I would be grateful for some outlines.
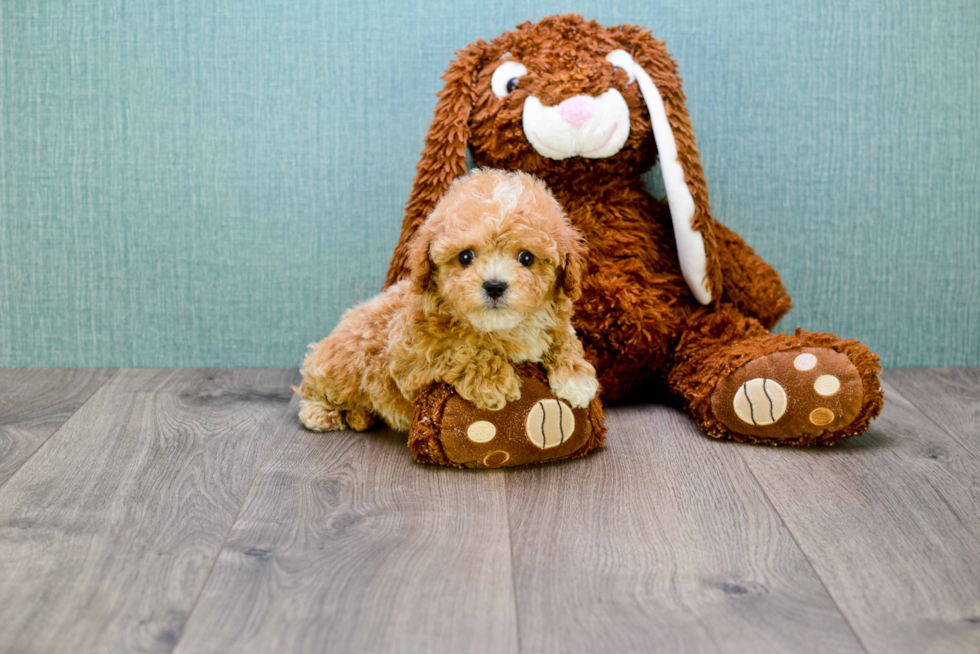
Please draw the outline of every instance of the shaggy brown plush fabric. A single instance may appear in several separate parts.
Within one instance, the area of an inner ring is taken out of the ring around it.
[[[523,24],[489,42],[480,40],[461,50],[447,71],[406,211],[401,238],[392,258],[387,285],[408,275],[407,242],[454,179],[465,172],[465,153],[468,146],[477,165],[528,172],[545,180],[589,245],[583,289],[573,321],[588,356],[598,370],[604,401],[613,402],[628,396],[647,382],[660,383],[683,398],[688,412],[708,434],[745,441],[789,444],[830,443],[865,431],[882,406],[878,358],[860,343],[800,330],[794,335],[772,335],[767,331],[790,309],[790,300],[776,272],[738,236],[712,218],[706,185],[676,65],[663,43],[636,25],[607,28],[573,14]],[[641,176],[658,158],[650,114],[638,84],[605,57],[615,50],[624,50],[646,71],[660,93],[694,207],[691,225],[703,240],[706,259],[704,284],[710,292],[711,303],[702,307],[682,275],[669,208],[646,193]],[[533,96],[546,108],[580,95],[595,98],[614,88],[629,108],[629,137],[611,157],[551,159],[538,152],[524,132],[525,102]],[[772,372],[761,388],[792,393],[785,418],[763,426],[741,419],[735,405],[751,400],[754,381],[719,384],[744,366],[775,353],[797,351],[797,355],[777,357],[755,367]],[[492,73],[506,61],[519,62],[528,70],[502,98],[492,90]],[[840,372],[837,382],[820,381],[820,391],[837,384],[843,395],[826,400],[812,386],[823,369]],[[859,377],[863,385],[859,393],[844,382]],[[846,354],[851,365],[839,365],[834,353]],[[715,408],[724,406],[725,423],[711,406],[716,391]],[[424,411],[416,413],[416,421],[432,418]]]

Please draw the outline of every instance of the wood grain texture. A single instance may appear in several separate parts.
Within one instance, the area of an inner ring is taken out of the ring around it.
[[[412,463],[405,436],[389,432],[315,434],[304,430],[294,418],[281,428],[177,649],[180,654],[195,652],[513,652],[517,645],[504,482],[508,472],[445,469]]]
[[[936,425],[885,381],[885,409],[865,436],[845,441],[833,447],[801,450],[748,447],[737,448],[868,650],[872,652],[980,652],[980,460]],[[928,403],[930,394],[920,393],[916,399]]]
[[[0,651],[35,652],[171,651],[242,503],[275,428],[286,414],[290,383],[299,378],[295,371],[121,370],[86,403],[0,491]]]
[[[113,375],[113,369],[0,369],[0,488],[82,404]]]
[[[980,368],[904,368],[906,369],[888,369],[887,378],[894,388],[974,455],[980,457]]]
[[[739,456],[735,443],[714,441],[700,433],[687,416],[669,407],[646,406],[611,409],[607,412],[610,431],[607,447],[596,456],[560,465],[516,471],[507,477],[521,650],[530,652],[655,651],[803,652],[814,651],[852,652],[864,650]]]
[[[413,464],[403,437],[392,432],[311,434],[299,426],[287,387],[298,378],[294,370],[122,370],[109,377],[108,371],[0,371],[0,410],[0,430],[14,428],[18,442],[54,430],[0,490],[0,652],[100,652],[545,651],[767,651],[974,652],[980,649],[980,459],[976,451],[979,370],[885,371],[886,408],[867,435],[828,448],[784,449],[715,441],[705,436],[680,411],[655,405],[609,409],[610,436],[605,449],[583,460],[504,471],[461,471]]]

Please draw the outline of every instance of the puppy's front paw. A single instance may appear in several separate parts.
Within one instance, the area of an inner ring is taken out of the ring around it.
[[[582,373],[565,375],[553,372],[549,377],[549,386],[556,397],[566,400],[573,408],[586,408],[597,393],[599,385],[595,374]]]
[[[460,396],[482,410],[498,411],[504,408],[508,402],[519,400],[521,396],[521,389],[520,378],[510,369],[508,373],[503,373],[492,378],[484,378],[477,375],[470,376],[466,379],[456,382],[455,387]]]
[[[334,407],[323,401],[304,400],[300,402],[299,417],[304,426],[308,429],[315,432],[337,431],[345,429],[346,425],[341,412]]]

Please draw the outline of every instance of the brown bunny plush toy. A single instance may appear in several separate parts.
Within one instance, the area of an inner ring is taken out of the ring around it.
[[[523,24],[489,42],[479,40],[460,51],[448,69],[408,203],[400,241],[392,259],[387,285],[408,275],[407,242],[454,179],[466,172],[466,147],[478,166],[528,172],[544,180],[585,238],[589,250],[583,280],[583,296],[576,305],[574,325],[590,361],[597,367],[604,402],[615,402],[643,388],[659,388],[682,399],[686,409],[708,435],[744,441],[794,445],[827,444],[864,432],[882,407],[878,358],[863,344],[824,333],[770,334],[769,329],[790,309],[790,300],[777,274],[741,238],[714,219],[676,65],[662,43],[637,26],[604,27],[574,14]],[[667,193],[666,203],[647,194],[641,176],[659,159]],[[430,419],[424,411],[416,411],[415,421]],[[508,406],[501,413],[525,409]]]

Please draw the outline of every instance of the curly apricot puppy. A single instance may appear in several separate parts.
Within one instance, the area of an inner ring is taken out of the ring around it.
[[[520,381],[511,364],[534,362],[545,366],[553,394],[576,408],[586,407],[599,390],[594,367],[585,360],[582,347],[570,324],[574,301],[579,297],[584,245],[546,186],[529,175],[480,169],[456,181],[417,232],[409,249],[411,277],[394,285],[375,298],[349,311],[331,335],[313,346],[302,367],[303,381],[296,391],[302,397],[300,419],[309,430],[368,429],[377,415],[396,430],[409,430],[413,400],[420,390],[439,380],[453,385],[460,396],[482,409],[497,410],[520,397]]]

